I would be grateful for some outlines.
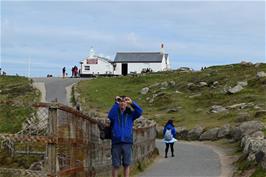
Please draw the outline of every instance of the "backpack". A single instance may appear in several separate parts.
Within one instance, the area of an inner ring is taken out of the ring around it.
[[[164,138],[166,141],[171,141],[173,137],[171,130],[172,129],[167,129],[165,133]]]

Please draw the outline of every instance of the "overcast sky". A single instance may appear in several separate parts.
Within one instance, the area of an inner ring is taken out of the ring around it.
[[[218,65],[241,62],[242,60],[254,62],[266,62],[265,55],[265,1],[256,2],[236,1],[191,1],[187,2],[175,1],[162,2],[150,1],[142,2],[138,1],[126,2],[116,1],[112,2],[64,1],[41,1],[36,2],[30,1],[1,1],[1,59],[0,64],[3,70],[10,74],[28,75],[29,60],[31,64],[30,71],[31,76],[46,76],[47,74],[60,75],[62,67],[66,67],[69,73],[72,66],[76,65],[88,55],[92,45],[96,53],[113,59],[117,51],[150,51],[159,52],[161,43],[164,43],[165,51],[169,53],[171,65],[173,69],[183,66],[199,69],[204,66]]]

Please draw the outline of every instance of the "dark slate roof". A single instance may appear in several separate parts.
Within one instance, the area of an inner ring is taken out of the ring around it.
[[[162,54],[159,52],[118,52],[115,57],[114,63],[115,62],[162,62],[163,54]],[[166,59],[168,56],[168,54],[165,54]]]

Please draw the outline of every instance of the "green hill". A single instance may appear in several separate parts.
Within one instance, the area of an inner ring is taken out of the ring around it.
[[[199,125],[208,128],[222,125],[228,123],[234,124],[234,123],[247,120],[258,119],[266,122],[266,118],[265,114],[259,114],[255,115],[257,111],[266,110],[266,77],[257,78],[257,72],[266,71],[266,64],[253,65],[249,64],[231,64],[233,65],[217,66],[210,67],[201,71],[194,72],[178,70],[167,72],[144,74],[135,76],[117,77],[108,78],[104,77],[99,77],[92,80],[81,81],[77,86],[77,90],[80,94],[81,104],[84,111],[94,111],[98,112],[104,118],[113,103],[115,95],[126,95],[131,97],[139,103],[144,108],[144,117],[155,120],[162,125],[169,119],[173,119],[176,126],[185,126],[189,128]],[[237,86],[238,82],[247,82],[247,86],[243,86],[243,90],[237,93],[232,94],[225,92],[231,87]],[[217,113],[211,113],[211,107],[215,105],[222,106],[227,110]],[[149,87],[148,93],[144,95],[139,93],[143,87]]]
[[[0,76],[0,133],[15,133],[21,129],[21,125],[30,114],[33,110],[27,105],[29,105],[39,100],[40,92],[32,87],[31,80],[24,77],[8,76]]]

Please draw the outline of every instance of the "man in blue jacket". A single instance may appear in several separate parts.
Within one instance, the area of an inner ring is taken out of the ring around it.
[[[118,177],[118,170],[121,164],[121,159],[124,167],[124,176],[129,177],[129,173],[130,171],[129,167],[131,163],[131,158],[133,139],[133,127],[134,121],[142,115],[142,109],[136,102],[132,101],[130,97],[122,96],[117,96],[115,100],[115,104],[114,104],[109,112],[108,117],[111,123],[110,123],[112,131],[112,137],[111,135],[112,143],[112,167],[113,165],[112,172],[112,177]]]

